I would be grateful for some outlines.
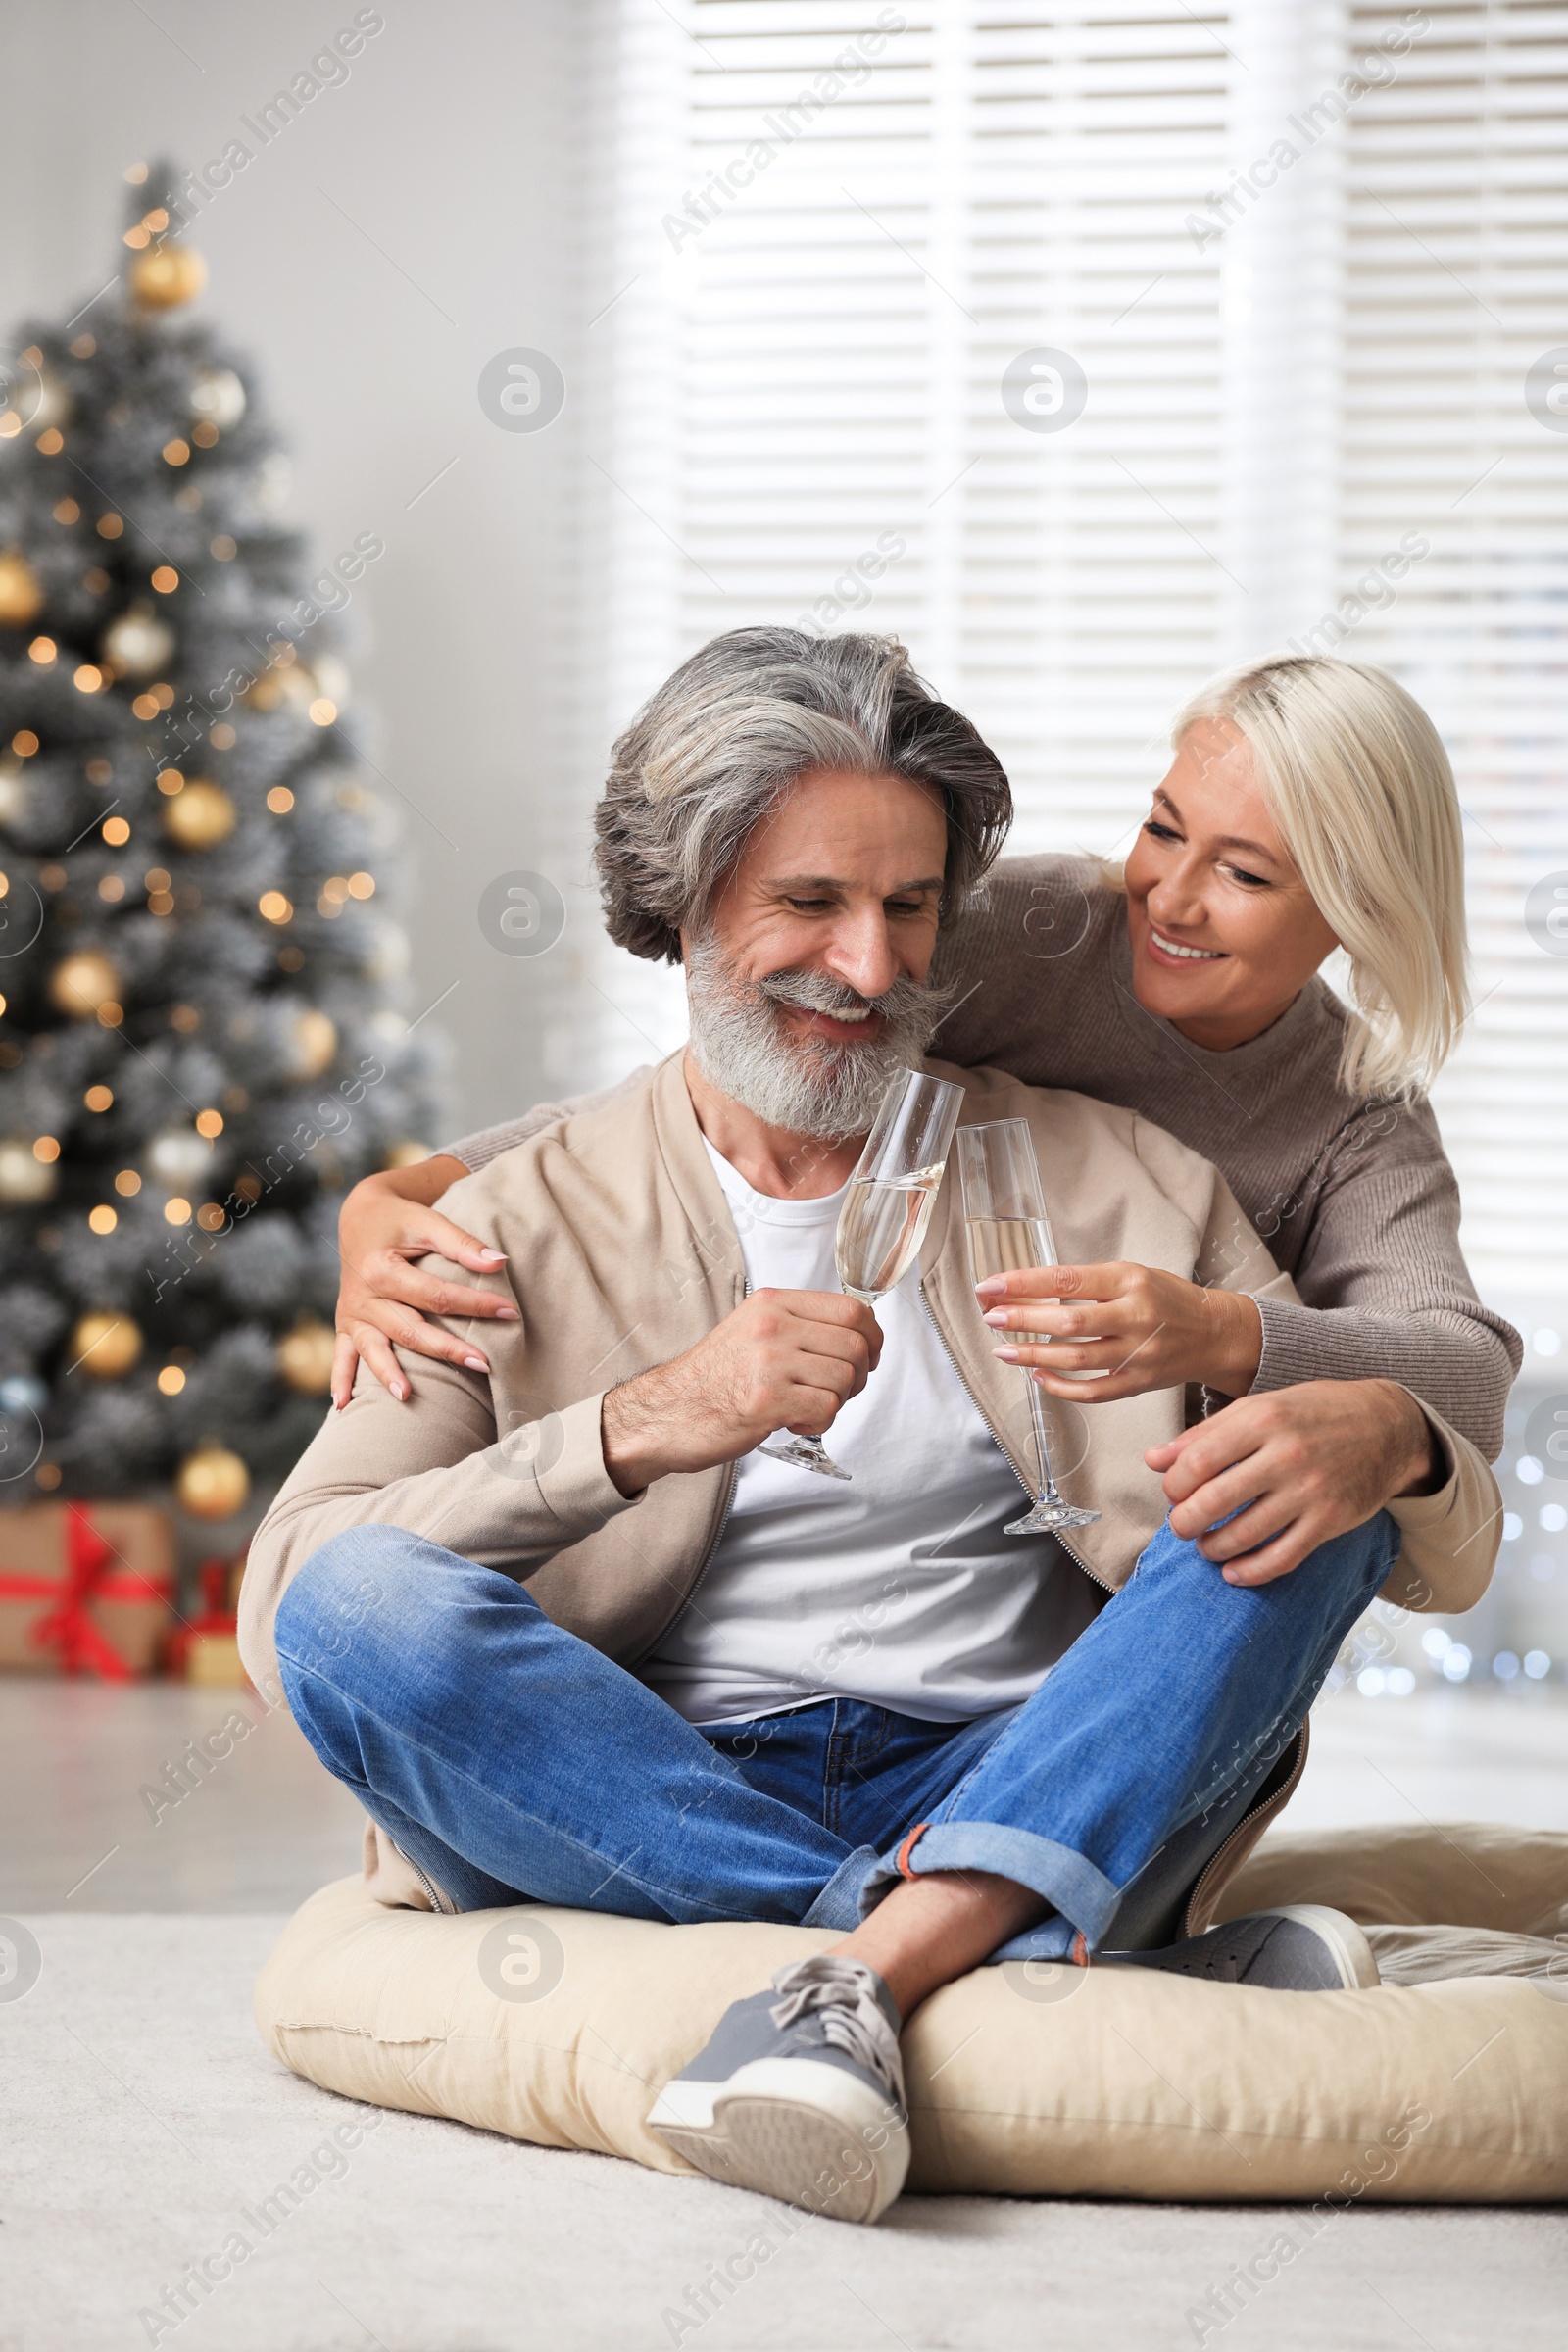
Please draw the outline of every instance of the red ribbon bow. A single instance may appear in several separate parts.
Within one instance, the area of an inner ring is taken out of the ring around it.
[[[130,1669],[86,1611],[115,1551],[93,1525],[87,1508],[74,1502],[66,1507],[67,1573],[64,1592],[57,1607],[35,1620],[28,1637],[33,1644],[60,1649],[60,1664],[68,1675],[86,1670],[114,1680],[130,1680]]]

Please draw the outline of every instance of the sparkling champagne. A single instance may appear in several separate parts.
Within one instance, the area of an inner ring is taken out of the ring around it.
[[[977,1284],[993,1275],[1054,1264],[1054,1244],[1045,1219],[1020,1216],[1000,1218],[966,1218],[966,1233],[973,1278]],[[1060,1336],[1049,1332],[1009,1329],[992,1336],[1010,1345],[1060,1345]],[[1087,1381],[1106,1377],[1095,1371],[1062,1371],[1061,1377]]]
[[[994,1276],[1054,1263],[1053,1246],[1046,1220],[1023,1216],[966,1218],[966,1234],[973,1278],[977,1284]],[[1051,1334],[1011,1331],[1005,1335],[1008,1340],[1047,1345]]]
[[[835,1250],[839,1279],[844,1292],[870,1305],[895,1288],[917,1257],[943,1177],[943,1164],[935,1164],[893,1179],[870,1177],[853,1179],[838,1222]]]

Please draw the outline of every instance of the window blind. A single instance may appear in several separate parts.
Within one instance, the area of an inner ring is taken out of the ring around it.
[[[1478,1008],[1434,1099],[1461,1185],[1466,1249],[1482,1288],[1539,1322],[1544,1301],[1568,1298],[1568,944],[1526,920],[1532,891],[1568,866],[1568,413],[1556,417],[1527,381],[1542,357],[1568,343],[1568,10],[1495,0],[1489,7],[1429,7],[1433,30],[1414,47],[1399,81],[1348,124],[1339,527],[1341,615],[1368,608],[1339,651],[1394,668],[1431,711],[1451,751],[1464,810]],[[1422,558],[1391,594],[1377,574],[1405,533],[1415,534]],[[1375,38],[1393,11],[1355,9],[1356,31]]]
[[[1429,704],[1454,753],[1467,811],[1482,1002],[1440,1104],[1467,1194],[1467,1244],[1492,1290],[1567,1286],[1565,962],[1532,945],[1522,912],[1529,883],[1568,860],[1558,771],[1568,720],[1559,649],[1565,437],[1525,409],[1524,371],[1568,327],[1564,122],[1568,12],[1515,1],[1406,11],[1319,0],[1031,6],[1028,0],[608,0],[595,14],[578,411],[576,842],[613,731],[672,664],[715,631],[757,618],[894,630],[1004,756],[1019,802],[1016,847],[1119,847],[1144,809],[1171,710],[1218,664],[1295,641],[1389,664]],[[594,945],[587,921],[553,1048],[561,1076],[612,1075],[683,1034],[679,985]]]

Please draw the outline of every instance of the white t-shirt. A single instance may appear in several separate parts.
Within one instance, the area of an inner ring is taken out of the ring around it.
[[[690,1722],[709,1724],[768,1713],[842,1694],[939,1723],[965,1721],[1023,1700],[1095,1614],[1095,1590],[1050,1536],[1008,1537],[1004,1524],[1027,1507],[1027,1497],[957,1375],[918,1290],[918,1266],[875,1309],[885,1339],[881,1359],[864,1390],[841,1410],[824,1442],[852,1481],[826,1479],[754,1451],[740,1461],[731,1508],[705,1576],[640,1677]],[[838,1291],[833,1238],[845,1191],[809,1201],[758,1195],[709,1145],[710,1156],[734,1217],[750,1287]]]

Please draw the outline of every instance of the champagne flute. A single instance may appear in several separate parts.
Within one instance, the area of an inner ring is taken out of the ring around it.
[[[836,1228],[835,1256],[842,1291],[871,1307],[898,1285],[917,1256],[926,1232],[964,1098],[962,1086],[906,1069],[890,1084],[848,1188]],[[759,1451],[824,1476],[848,1480],[851,1475],[829,1457],[820,1438],[780,1432]]]
[[[1032,1133],[1027,1119],[1015,1118],[972,1125],[959,1133],[959,1167],[971,1275],[976,1285],[993,1275],[1057,1262],[1048,1220]],[[1033,1507],[1004,1532],[1029,1533],[1088,1525],[1102,1514],[1069,1504],[1056,1489],[1051,1468],[1041,1390],[1025,1366],[1038,1465],[1037,1494]],[[1016,1331],[1007,1337],[1024,1344],[1049,1344],[1052,1334]]]

